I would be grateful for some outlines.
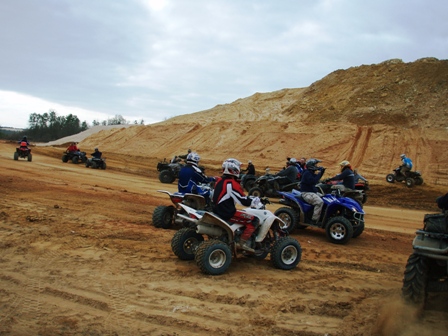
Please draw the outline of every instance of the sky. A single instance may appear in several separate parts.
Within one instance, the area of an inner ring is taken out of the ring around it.
[[[132,123],[136,120],[148,124],[163,121],[176,116],[205,110],[262,92],[271,92],[287,88],[304,88],[336,70],[377,63],[396,58],[408,63],[427,56],[447,60],[448,46],[448,1],[440,0],[0,0],[0,127],[27,128],[30,114],[54,111],[60,116],[72,114],[91,125],[95,121],[109,120],[119,115]]]

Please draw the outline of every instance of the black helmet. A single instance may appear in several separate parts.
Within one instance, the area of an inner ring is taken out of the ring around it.
[[[312,171],[318,170],[317,164],[322,161],[317,159],[311,158],[306,163],[306,168]]]

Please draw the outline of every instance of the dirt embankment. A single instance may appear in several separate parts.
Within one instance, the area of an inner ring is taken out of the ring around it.
[[[15,144],[0,143],[0,192],[3,196],[0,212],[0,335],[7,335],[226,335],[263,336],[278,335],[337,336],[372,335],[441,336],[446,334],[448,317],[447,294],[431,295],[423,317],[417,318],[416,311],[400,302],[400,293],[404,268],[409,255],[414,231],[420,227],[424,213],[436,211],[432,201],[422,210],[395,208],[391,191],[382,197],[375,190],[387,187],[373,184],[371,196],[366,205],[366,229],[361,236],[342,246],[329,243],[323,231],[315,229],[298,230],[292,234],[302,245],[302,260],[293,271],[281,271],[273,268],[269,259],[259,261],[243,257],[233,260],[229,272],[217,277],[203,275],[194,261],[181,261],[172,253],[170,244],[175,230],[156,229],[151,224],[152,213],[156,205],[169,204],[166,195],[156,192],[160,189],[175,191],[176,185],[163,185],[158,181],[156,172],[148,169],[148,162],[134,156],[110,155],[108,170],[95,170],[71,163],[61,163],[61,148],[34,147],[33,162],[12,160]],[[413,194],[432,198],[437,192],[424,185]],[[388,185],[388,189],[404,197],[407,190],[404,185]],[[273,211],[277,204],[268,206]]]

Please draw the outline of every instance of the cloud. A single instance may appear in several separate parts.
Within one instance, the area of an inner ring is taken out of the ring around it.
[[[25,128],[29,111],[43,113],[53,106],[59,106],[59,113],[65,115],[67,110],[75,107],[82,111],[94,111],[89,115],[112,116],[119,114],[129,120],[144,119],[146,123],[163,120],[172,116],[200,111],[260,92],[276,91],[284,88],[305,87],[336,70],[364,64],[378,63],[391,58],[400,58],[407,62],[424,57],[446,57],[448,47],[448,25],[442,16],[448,9],[446,2],[426,2],[422,0],[375,1],[357,2],[346,0],[295,1],[219,0],[214,1],[134,0],[111,1],[107,0],[39,0],[5,0],[0,3],[0,34],[2,74],[0,78],[0,90],[46,101],[45,107],[38,105],[22,109],[15,119]],[[0,103],[0,123],[5,125],[13,122],[5,118],[15,103],[10,97],[8,110]]]

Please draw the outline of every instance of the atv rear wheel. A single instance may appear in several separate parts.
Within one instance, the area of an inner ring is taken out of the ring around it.
[[[14,155],[14,160],[18,160],[19,159],[19,155],[18,152],[15,152]]]
[[[159,181],[162,183],[172,183],[175,179],[175,178],[173,174],[170,170],[162,170],[159,174]]]
[[[246,180],[244,187],[247,192],[249,192],[251,188],[252,189],[255,185],[255,179],[251,179],[247,181]]]
[[[204,241],[203,236],[199,234],[192,228],[182,228],[174,234],[171,242],[171,246],[172,250],[177,257],[182,260],[193,260],[195,257],[195,253],[200,243]]]
[[[75,155],[74,157],[73,155],[72,161],[74,164],[78,164],[79,158],[79,157]]]
[[[65,153],[62,157],[62,162],[64,162],[64,163],[68,162],[68,157]]]
[[[280,269],[285,270],[289,270],[297,266],[301,259],[302,250],[300,245],[298,241],[291,237],[284,237],[277,240],[274,244],[271,250],[271,261],[274,267]]]
[[[405,182],[407,187],[410,188],[412,188],[415,184],[415,182],[413,178],[406,178]]]
[[[262,189],[258,187],[253,187],[253,188],[249,190],[248,194],[250,195],[248,196],[260,197],[258,198],[264,197],[264,193]]]
[[[102,162],[101,168],[102,170],[106,170],[106,166],[107,168],[106,163],[107,162]]]
[[[405,300],[410,303],[419,304],[423,305],[426,298],[427,294],[426,290],[428,281],[429,267],[427,258],[414,253],[409,256],[406,266],[404,274],[402,291],[402,295]]]
[[[393,174],[388,174],[386,177],[386,181],[390,183],[394,183],[395,181],[395,175]]]
[[[195,256],[195,260],[198,266],[203,273],[211,275],[219,275],[225,273],[230,266],[232,258],[232,253],[229,246],[223,242],[219,240],[208,240],[201,243],[197,249]]]
[[[326,234],[329,241],[335,244],[346,244],[353,236],[353,228],[349,220],[342,216],[338,216],[330,219],[326,225]]]
[[[422,185],[423,183],[423,178],[421,177],[416,177],[415,180],[415,185]]]
[[[163,206],[157,206],[154,211],[152,218],[152,225],[158,228],[169,229],[173,224],[175,217],[174,219],[175,210],[174,206],[165,206],[161,205]]]
[[[32,160],[32,155],[30,152],[27,156],[27,161],[31,162]]]
[[[280,229],[284,230],[290,233],[294,230],[297,224],[298,220],[298,216],[297,212],[293,209],[289,207],[282,207],[278,209],[277,209],[274,214],[282,220],[285,224],[282,228],[281,226]],[[278,226],[278,221],[277,221],[273,224],[277,226]]]

